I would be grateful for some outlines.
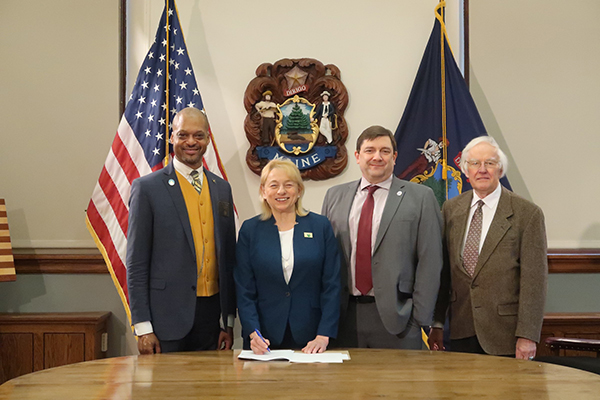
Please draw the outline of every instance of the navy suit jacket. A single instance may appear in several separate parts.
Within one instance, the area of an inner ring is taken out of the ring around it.
[[[338,245],[329,222],[325,217],[312,213],[302,217],[298,216],[293,235],[294,257],[294,265],[289,284],[286,284],[283,273],[279,233],[273,217],[265,221],[260,221],[260,215],[245,221],[239,233],[237,248],[237,262],[234,273],[237,290],[239,316],[242,324],[242,334],[248,346],[248,337],[255,329],[259,329],[265,338],[269,339],[273,347],[277,347],[283,339],[288,322],[293,338],[299,344],[306,344],[320,334],[333,338],[337,335],[339,312],[340,280],[340,265]]]
[[[185,202],[172,162],[167,167],[133,181],[131,189],[126,265],[129,297],[132,324],[150,320],[158,340],[177,340],[183,338],[191,329],[195,315],[197,275],[197,267],[195,249],[189,218]],[[208,184],[212,203],[214,223],[214,240],[218,265],[220,298],[223,321],[227,321],[227,314],[235,315],[235,290],[233,278],[233,269],[235,262],[235,227],[231,189],[228,183],[205,169],[204,184]]]

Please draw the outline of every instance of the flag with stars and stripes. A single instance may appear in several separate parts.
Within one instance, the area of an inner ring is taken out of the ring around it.
[[[4,199],[0,199],[0,282],[7,281],[12,281],[16,280],[16,275],[9,231],[7,213],[5,201]]]
[[[155,39],[143,62],[108,155],[86,211],[86,224],[104,258],[129,318],[129,312],[125,262],[126,257],[128,218],[128,207],[131,185],[134,179],[162,168],[163,162],[168,156],[168,128],[177,111],[187,107],[195,107],[203,111],[203,105],[182,32],[174,0],[169,0],[162,15]],[[203,160],[205,168],[226,180],[226,176],[212,134],[209,127],[210,143]]]

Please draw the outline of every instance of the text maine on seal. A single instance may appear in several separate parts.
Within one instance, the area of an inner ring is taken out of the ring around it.
[[[249,83],[244,96],[244,103],[247,113],[244,124],[246,135],[250,144],[246,158],[247,164],[252,171],[258,174],[270,159],[288,158],[298,166],[304,179],[322,180],[338,175],[347,165],[347,152],[345,145],[348,135],[348,130],[344,115],[348,102],[348,93],[340,78],[340,70],[333,64],[324,65],[315,59],[304,58],[302,59],[282,59],[273,64],[267,63],[261,64],[256,71],[256,76]]]

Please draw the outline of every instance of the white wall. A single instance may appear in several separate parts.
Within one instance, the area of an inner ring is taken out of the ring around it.
[[[119,34],[119,1],[65,0],[42,1],[38,0],[2,0],[0,4],[0,156],[0,198],[5,198],[13,247],[30,248],[42,248],[95,247],[84,224],[84,213],[115,133],[119,117],[119,71],[118,56]]]
[[[537,203],[545,213],[550,248],[600,248],[600,213],[597,208],[600,195],[600,176],[597,172],[600,149],[600,45],[596,17],[600,12],[600,2],[596,0],[564,0],[532,1],[505,0],[493,2],[470,1],[471,80],[471,90],[488,131],[508,153],[511,166],[508,175],[514,190]]]

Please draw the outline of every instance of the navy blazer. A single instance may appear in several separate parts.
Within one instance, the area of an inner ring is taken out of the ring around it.
[[[338,245],[328,219],[318,214],[310,213],[303,217],[298,216],[293,235],[294,257],[294,265],[289,284],[285,282],[282,265],[279,233],[273,217],[265,221],[260,221],[260,215],[245,221],[239,233],[237,248],[237,262],[234,273],[237,290],[238,310],[242,326],[242,335],[247,346],[249,342],[248,337],[255,329],[259,329],[264,337],[270,340],[272,347],[277,347],[282,342],[288,322],[294,340],[300,344],[306,344],[318,335],[336,338],[339,314],[340,278],[340,265]]]
[[[150,320],[158,340],[177,340],[183,338],[191,329],[195,317],[197,274],[196,253],[189,218],[185,202],[173,164],[169,163],[165,168],[134,180],[131,189],[127,250],[127,282],[132,324]],[[214,239],[218,265],[220,298],[223,321],[227,321],[227,314],[235,315],[235,286],[233,280],[233,269],[235,262],[235,227],[231,189],[227,182],[205,169],[205,183],[209,187],[213,211],[214,227]]]

